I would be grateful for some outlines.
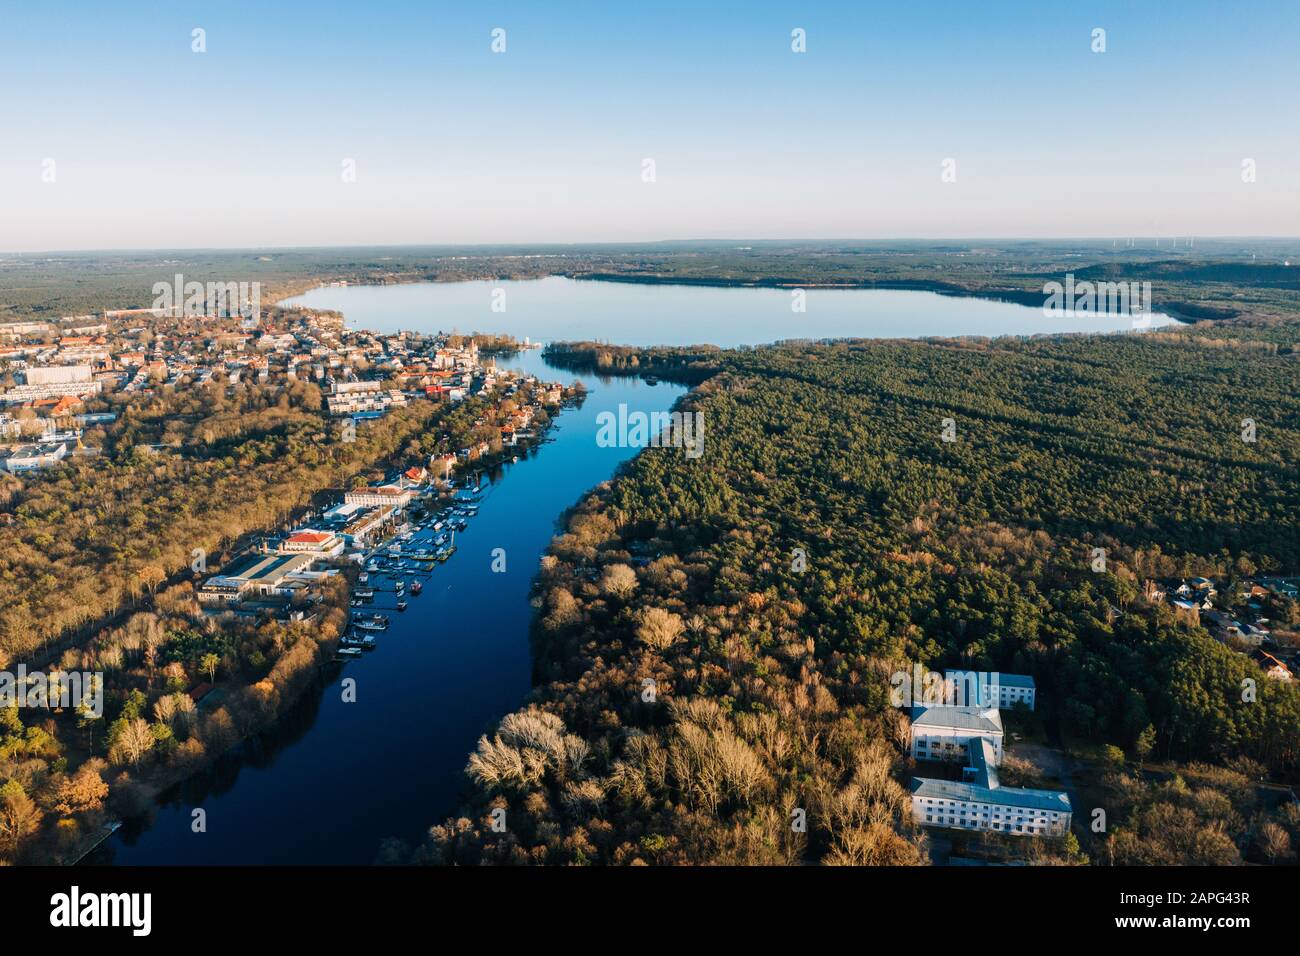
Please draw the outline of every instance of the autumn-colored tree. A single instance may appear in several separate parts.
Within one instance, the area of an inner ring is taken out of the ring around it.
[[[35,833],[39,828],[42,817],[40,809],[17,780],[11,780],[0,787],[0,837],[11,852],[16,852],[22,842]]]
[[[95,761],[85,764],[70,776],[64,777],[58,788],[55,808],[59,813],[70,814],[99,809],[109,792],[96,764],[102,761]]]
[[[152,596],[158,585],[162,583],[166,578],[165,571],[159,565],[150,564],[142,567],[137,573],[137,577],[141,585],[147,589]]]
[[[621,600],[626,600],[636,590],[638,583],[635,571],[629,565],[619,563],[610,565],[604,569],[600,584],[603,591]]]

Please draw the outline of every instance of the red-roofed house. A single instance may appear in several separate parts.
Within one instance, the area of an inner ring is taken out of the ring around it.
[[[282,542],[278,550],[285,553],[307,552],[322,556],[332,557],[342,553],[346,545],[343,539],[329,532],[303,529],[291,534]]]
[[[1267,677],[1278,680],[1289,681],[1293,678],[1289,669],[1281,660],[1266,652],[1261,650],[1257,652],[1256,660],[1264,670]]]

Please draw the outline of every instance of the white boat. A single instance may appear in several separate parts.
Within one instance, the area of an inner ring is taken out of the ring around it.
[[[340,647],[337,652],[337,656],[344,658],[351,658],[360,657],[362,653],[360,649],[348,647]]]

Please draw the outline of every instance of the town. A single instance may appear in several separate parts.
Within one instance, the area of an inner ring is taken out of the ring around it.
[[[114,422],[131,401],[160,391],[177,392],[216,382],[233,389],[242,382],[281,388],[307,382],[321,390],[321,410],[344,426],[379,417],[416,399],[456,403],[471,395],[513,395],[521,385],[535,386],[536,381],[497,369],[495,355],[533,346],[498,337],[404,333],[389,335],[347,329],[337,316],[294,310],[247,314],[229,310],[199,315],[179,315],[155,309],[128,309],[61,318],[58,322],[11,322],[0,324],[0,436],[11,443],[0,447],[0,468],[15,474],[55,466],[69,457],[96,455],[99,449],[87,441],[97,428]],[[527,431],[532,412],[523,408],[501,430],[501,441],[511,445]],[[553,406],[560,404],[560,389],[553,385],[540,400]],[[461,449],[461,459],[478,458],[488,448]]]

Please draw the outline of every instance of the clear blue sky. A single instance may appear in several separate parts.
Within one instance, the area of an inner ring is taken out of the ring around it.
[[[1116,2],[692,3],[142,3],[125,0],[94,9],[87,3],[10,4],[0,25],[0,250],[104,248],[646,240],[672,238],[1300,235],[1300,3]],[[807,54],[792,54],[790,32],[807,30]],[[505,28],[507,53],[492,54],[490,31]],[[194,27],[206,30],[207,53],[190,52]],[[1094,27],[1106,29],[1106,53],[1090,51]],[[943,159],[956,159],[957,182],[941,182]],[[1241,162],[1255,159],[1257,182],[1241,183]],[[341,182],[342,160],[356,160],[356,183]],[[641,181],[645,158],[655,160],[656,183]],[[42,183],[43,162],[53,159],[55,182]]]

